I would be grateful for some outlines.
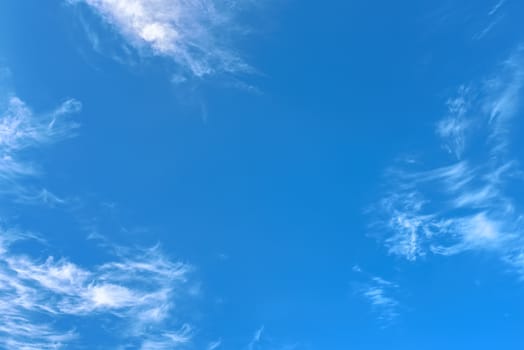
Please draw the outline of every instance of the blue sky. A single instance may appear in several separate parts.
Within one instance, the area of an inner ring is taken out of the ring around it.
[[[112,349],[283,350],[352,349],[521,349],[524,314],[524,170],[522,155],[524,79],[524,4],[516,0],[418,1],[282,1],[216,0],[51,0],[0,2],[0,349]]]

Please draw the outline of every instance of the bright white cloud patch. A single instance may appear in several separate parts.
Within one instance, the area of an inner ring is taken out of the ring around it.
[[[510,184],[515,185],[520,173],[517,161],[510,154],[511,123],[520,113],[520,100],[524,83],[524,54],[520,49],[507,60],[496,74],[476,88],[460,88],[457,97],[448,101],[448,114],[437,125],[437,133],[441,138],[445,149],[460,161],[432,169],[419,169],[421,162],[414,162],[389,170],[390,192],[383,197],[379,205],[382,217],[379,226],[387,232],[383,240],[390,254],[400,256],[412,261],[431,254],[452,255],[468,251],[488,251],[500,256],[502,260],[509,262],[522,274],[523,269],[521,256],[524,249],[524,230],[521,217],[512,192],[507,190]]]
[[[109,318],[127,341],[133,341],[146,349],[167,349],[190,341],[190,328],[186,325],[177,325],[170,322],[177,294],[176,289],[183,285],[190,270],[188,265],[171,261],[161,253],[157,247],[129,252],[130,256],[115,256],[116,260],[90,268],[82,267],[64,258],[60,259],[48,257],[44,260],[14,253],[12,247],[30,237],[15,233],[2,231],[0,244],[0,347],[10,349],[48,349],[67,348],[67,344],[72,341],[81,342],[83,334],[75,331],[76,325],[83,319],[95,318],[99,321]],[[58,326],[59,320],[67,320],[67,326]]]
[[[237,26],[233,22],[231,16],[240,6],[240,2],[234,1],[202,0],[186,0],[182,1],[160,0],[77,0],[69,2],[82,2],[86,4],[98,14],[124,38],[128,44],[137,49],[142,50],[146,49],[156,55],[168,57],[198,77],[221,72],[238,72],[250,70],[249,68],[228,45],[229,37]]]

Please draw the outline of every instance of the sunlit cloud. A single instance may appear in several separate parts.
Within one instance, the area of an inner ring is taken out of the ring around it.
[[[125,41],[127,45],[141,52],[168,58],[172,60],[185,70],[198,77],[219,73],[233,73],[250,71],[250,67],[242,60],[230,43],[232,34],[240,27],[234,21],[234,15],[247,1],[231,1],[197,0],[181,1],[159,0],[69,0],[70,3],[85,3],[120,35]],[[93,30],[89,28],[88,33],[91,41],[97,50],[100,42]]]

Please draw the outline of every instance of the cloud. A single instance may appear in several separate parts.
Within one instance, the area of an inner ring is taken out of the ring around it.
[[[458,95],[447,102],[447,114],[437,125],[437,133],[444,147],[455,159],[450,163],[437,167],[424,169],[421,162],[405,164],[390,169],[387,173],[389,189],[378,204],[378,227],[387,233],[380,238],[390,254],[414,261],[434,255],[452,255],[474,251],[488,252],[511,264],[518,273],[522,273],[520,252],[524,250],[524,233],[518,200],[513,195],[512,186],[519,186],[522,173],[515,158],[511,156],[511,123],[519,114],[522,87],[524,83],[524,60],[523,51],[520,47],[512,56],[503,63],[492,77],[476,85],[459,88]],[[376,291],[376,295],[378,299],[382,295]]]
[[[150,339],[146,339],[141,345],[140,350],[168,350],[175,349],[182,345],[189,343],[191,338],[191,329],[188,325],[184,325],[177,331],[166,332],[159,335]]]
[[[256,330],[252,338],[252,339],[248,345],[248,350],[252,350],[256,349],[258,344],[260,343],[264,330],[264,326],[262,326]]]
[[[130,250],[128,255],[114,256],[115,260],[107,262],[91,268],[82,267],[65,258],[46,257],[42,262],[40,258],[15,253],[13,247],[23,241],[32,240],[31,236],[10,232],[3,232],[0,244],[0,346],[9,349],[55,349],[65,347],[72,340],[81,341],[83,335],[74,330],[75,325],[85,319],[94,318],[99,322],[105,319],[111,319],[114,325],[120,327],[123,338],[140,343],[141,349],[170,349],[177,345],[190,342],[192,329],[187,325],[179,326],[179,331],[173,331],[175,325],[172,320],[177,291],[184,284],[191,269],[188,265],[170,260],[156,247]],[[68,319],[67,328],[57,326],[58,320]]]
[[[249,350],[264,349],[286,350],[307,349],[311,348],[306,343],[279,339],[277,339],[272,335],[266,333],[265,326],[262,325],[252,334],[251,339],[245,348]]]
[[[214,341],[208,344],[210,345],[207,346],[207,350],[214,350],[219,348],[222,344],[222,340],[219,339],[219,340]]]
[[[482,103],[483,111],[487,114],[490,131],[489,140],[493,149],[493,153],[504,151],[510,140],[510,124],[517,115],[521,104],[521,99],[522,89],[524,85],[524,47],[520,47],[516,53],[503,62],[502,67],[498,74],[486,82]]]
[[[78,124],[68,118],[81,110],[81,103],[74,99],[68,99],[55,109],[49,113],[36,114],[18,97],[12,95],[7,97],[7,102],[4,110],[0,111],[0,194],[5,195],[13,195],[26,202],[40,200],[52,204],[61,203],[61,199],[47,190],[34,191],[22,186],[20,180],[27,177],[39,175],[39,171],[31,161],[27,160],[29,151],[49,145],[73,136]]]
[[[127,44],[140,52],[148,52],[158,56],[169,58],[194,76],[199,77],[219,73],[233,73],[250,71],[250,68],[228,44],[234,31],[238,31],[238,25],[233,22],[233,14],[241,9],[249,1],[187,0],[181,1],[159,0],[69,0],[70,3],[84,3],[120,34]],[[99,38],[90,29],[89,38]],[[96,50],[100,46],[98,39],[90,41],[96,43]]]
[[[444,141],[444,148],[450,153],[454,154],[459,160],[465,148],[465,142],[466,132],[469,127],[469,122],[467,118],[468,106],[468,102],[467,98],[468,90],[466,87],[461,87],[459,90],[458,96],[452,99],[448,100],[447,105],[449,114],[437,124],[437,133]]]
[[[193,333],[192,326],[181,321],[174,304],[189,295],[191,290],[186,284],[193,267],[185,263],[174,261],[163,252],[158,245],[150,248],[118,246],[105,238],[101,251],[80,247],[83,256],[89,256],[90,260],[105,259],[88,265],[75,262],[74,258],[46,253],[54,251],[52,243],[38,235],[25,232],[8,223],[10,218],[0,218],[0,348],[8,350],[58,349],[83,348],[93,341],[92,334],[98,334],[94,344],[99,346],[141,349],[172,349],[190,343]],[[13,201],[23,204],[57,205],[66,201],[46,189],[36,190],[26,184],[41,174],[31,159],[34,151],[73,136],[79,125],[69,117],[81,110],[81,103],[70,98],[48,113],[36,113],[14,94],[7,92],[0,113],[0,193],[7,204]]]
[[[362,295],[367,299],[375,311],[379,316],[379,320],[383,321],[390,322],[398,316],[397,307],[398,309],[398,303],[395,299],[388,295],[386,287],[390,287],[390,286],[375,284],[376,285],[371,285],[362,291]]]
[[[485,17],[487,17],[487,24],[484,25],[483,29],[476,33],[473,37],[474,40],[480,40],[487,36],[500,22],[504,19],[505,15],[501,9],[506,5],[506,0],[500,0],[492,6]]]
[[[473,39],[476,40],[480,40],[487,36],[490,32],[491,33],[494,28],[501,22],[503,17],[499,16],[489,22],[483,29],[474,35],[473,34]]]
[[[492,8],[489,12],[488,15],[491,16],[497,13],[501,8],[501,7],[505,5],[506,1],[507,0],[499,0]]]
[[[53,143],[68,137],[72,136],[72,132],[78,125],[64,120],[70,114],[81,111],[81,103],[76,100],[72,99],[67,100],[50,113],[42,115],[35,115],[27,105],[22,100],[15,96],[8,98],[8,104],[7,108],[2,114],[0,126],[0,145],[3,151],[9,151],[14,152],[19,151],[39,145],[44,145]]]
[[[20,191],[17,196],[16,201],[20,203],[27,204],[43,204],[52,207],[65,204],[67,200],[58,196],[45,188],[44,188],[39,191],[35,193],[34,191],[29,192],[27,191]]]
[[[356,265],[353,268],[353,272],[365,280],[357,283],[355,289],[359,296],[363,298],[371,307],[376,316],[384,328],[392,324],[399,315],[400,303],[394,296],[399,288],[397,284],[384,279],[378,276],[371,275],[366,272],[360,267]]]

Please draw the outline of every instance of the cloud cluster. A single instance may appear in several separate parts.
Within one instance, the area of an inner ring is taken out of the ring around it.
[[[382,239],[390,253],[412,261],[431,254],[452,255],[470,251],[485,251],[493,253],[512,265],[518,272],[523,273],[524,230],[518,199],[510,188],[522,179],[522,173],[511,151],[511,126],[520,111],[520,102],[524,80],[524,51],[520,49],[502,64],[494,76],[484,81],[478,86],[461,87],[456,97],[449,100],[447,115],[437,123],[436,131],[442,142],[443,148],[454,157],[453,162],[432,168],[420,169],[423,162],[414,162],[390,169],[387,174],[390,189],[379,203],[380,213],[379,227],[387,233]]]
[[[126,43],[136,49],[172,59],[176,63],[197,77],[218,73],[227,73],[248,71],[249,67],[228,45],[229,37],[237,26],[232,19],[232,14],[240,8],[242,3],[237,1],[203,0],[184,0],[180,1],[158,0],[69,0],[75,3],[81,2],[86,4],[125,39]]]
[[[82,265],[69,258],[44,255],[43,251],[53,251],[52,243],[37,235],[24,233],[9,222],[9,218],[0,218],[0,348],[10,350],[37,350],[83,347],[86,336],[93,332],[106,335],[103,339],[115,342],[108,347],[156,350],[176,348],[191,341],[192,331],[190,326],[178,320],[174,312],[175,304],[184,293],[183,288],[192,267],[184,263],[173,261],[162,252],[158,246],[146,249],[121,247],[105,240],[103,252],[92,252],[94,257],[109,256],[108,260],[96,264]],[[45,189],[35,190],[27,183],[40,173],[33,163],[34,151],[74,135],[79,125],[68,117],[81,110],[81,103],[71,98],[49,113],[35,114],[21,99],[10,93],[6,93],[4,107],[0,114],[0,193],[5,204],[11,200],[44,204],[57,204],[65,201]],[[104,346],[101,342],[97,341],[97,346]]]
[[[186,281],[191,266],[168,259],[158,248],[128,250],[125,254],[119,254],[115,259],[91,268],[82,267],[65,258],[56,259],[52,256],[37,258],[15,252],[16,245],[27,240],[35,241],[33,236],[3,230],[0,237],[0,347],[8,349],[59,349],[74,341],[81,342],[83,334],[74,327],[84,319],[95,318],[98,323],[108,319],[127,342],[132,342],[142,349],[170,349],[190,341],[192,329],[187,325],[173,324],[171,319],[178,290]],[[67,326],[60,325],[60,321],[67,321]]]

